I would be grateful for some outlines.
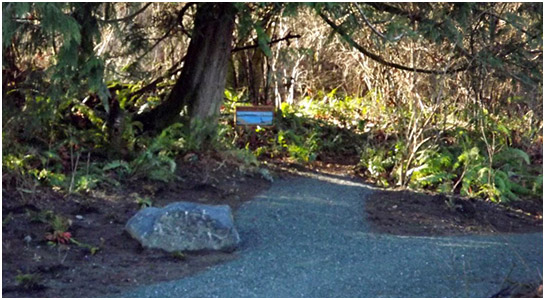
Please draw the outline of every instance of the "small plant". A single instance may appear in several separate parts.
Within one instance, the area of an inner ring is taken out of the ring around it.
[[[70,232],[60,231],[54,231],[51,233],[46,233],[45,238],[48,242],[48,244],[53,245],[61,244],[65,245],[69,243],[71,239],[72,236]]]
[[[71,237],[71,233],[67,231],[69,227],[71,222],[67,219],[55,214],[52,210],[46,210],[35,212],[27,210],[27,216],[30,218],[31,222],[37,222],[42,223],[49,224],[50,228],[50,232],[45,233],[45,238],[49,245],[68,244]]]
[[[86,249],[90,252],[91,255],[95,255],[100,249],[99,247],[94,246],[80,242],[74,239],[75,238],[70,238],[69,241],[79,247]]]
[[[376,149],[366,147],[361,155],[359,166],[366,177],[367,177],[373,180],[378,184],[387,188],[389,185],[388,179],[395,165],[396,160],[393,151],[388,151],[390,150],[380,148]]]
[[[44,210],[37,212],[32,211],[27,209],[26,214],[28,218],[29,218],[31,222],[46,223],[47,223],[53,218],[54,214],[54,212],[50,210]]]
[[[50,222],[49,222],[53,231],[54,232],[46,234],[46,239],[50,245],[60,245],[58,244],[66,245],[70,243],[74,244],[79,247],[84,248],[89,250],[92,255],[99,251],[99,248],[97,247],[80,242],[73,238],[71,233],[68,231],[71,224],[71,220],[65,218],[57,215],[56,214]]]
[[[27,210],[27,216],[30,218],[31,222],[36,222],[48,224],[50,227],[50,232],[45,234],[45,238],[49,244],[68,244],[71,237],[71,233],[67,231],[71,225],[72,221],[71,220],[56,214],[52,210],[47,210],[36,212],[34,212]]]
[[[145,151],[141,152],[135,159],[126,164],[120,164],[117,168],[122,168],[127,172],[131,179],[146,178],[157,181],[168,182],[176,178],[175,172],[176,168],[176,163],[173,157],[179,153],[179,143],[178,139],[181,134],[182,125],[177,123],[162,131],[161,134],[150,141],[146,141],[150,146],[145,146]]]
[[[80,242],[73,238],[71,233],[68,231],[71,225],[71,220],[55,214],[52,211],[48,210],[36,213],[28,212],[31,216],[32,220],[40,222],[49,224],[51,228],[51,231],[45,234],[45,239],[50,246],[67,245],[71,243],[79,247],[88,249],[92,256],[101,249],[100,248],[87,244]]]
[[[66,218],[59,215],[54,215],[52,219],[48,222],[54,232],[67,232],[72,223],[72,221]]]
[[[60,245],[65,246],[71,243],[81,248],[88,250],[91,255],[95,255],[100,249],[100,247],[98,247],[84,243],[80,242],[73,238],[70,232],[53,232],[55,233],[50,233],[46,235],[46,240],[47,238],[49,246],[55,246]]]
[[[52,246],[61,244],[65,245],[69,244],[72,234],[68,230],[71,224],[71,220],[70,220],[58,215],[53,215],[48,222],[51,227],[51,232],[46,233],[45,238],[48,242],[48,244]]]
[[[19,271],[15,278],[16,281],[18,286],[25,290],[33,290],[38,289],[43,287],[42,282],[42,278],[38,275],[40,274],[28,273],[23,273]]]
[[[443,149],[443,151],[437,151],[437,149],[432,148],[430,149],[425,149],[418,152],[415,161],[418,165],[407,172],[410,176],[410,186],[420,188],[433,188],[439,192],[445,193],[452,191],[452,180],[457,176],[451,172],[453,157],[449,152]]]
[[[148,207],[152,207],[153,205],[153,204],[152,200],[148,197],[137,197],[136,202],[139,205],[140,209],[146,208]]]
[[[115,160],[108,163],[103,167],[103,171],[115,171],[117,177],[121,179],[128,178],[132,171],[129,165],[126,161],[120,160]]]
[[[171,256],[176,259],[181,261],[185,261],[187,258],[187,256],[181,251],[175,251],[171,253]]]

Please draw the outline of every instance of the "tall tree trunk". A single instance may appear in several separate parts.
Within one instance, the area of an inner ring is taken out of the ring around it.
[[[248,62],[249,68],[249,93],[251,101],[255,105],[259,105],[261,102],[262,94],[261,92],[263,83],[262,82],[264,72],[263,67],[265,56],[262,50],[258,48],[255,48]]]
[[[224,89],[228,65],[228,60],[230,56],[236,9],[232,3],[203,3],[198,6],[191,41],[189,45],[182,72],[168,98],[162,103],[150,112],[141,115],[136,118],[144,124],[145,130],[160,130],[178,121],[188,122],[197,119],[205,119],[209,118],[213,121],[217,121],[216,117],[219,113],[219,107],[223,98]]]

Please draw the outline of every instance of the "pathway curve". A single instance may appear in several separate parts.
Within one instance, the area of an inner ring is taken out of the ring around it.
[[[504,280],[527,282],[539,280],[543,266],[543,233],[484,236],[432,237],[408,237],[371,233],[364,217],[364,198],[372,196],[372,190],[365,185],[338,177],[314,174],[275,181],[270,190],[243,205],[236,213],[235,218],[239,232],[243,240],[238,259],[211,268],[194,276],[178,280],[141,287],[123,295],[129,297],[385,297],[489,297],[499,290]]]

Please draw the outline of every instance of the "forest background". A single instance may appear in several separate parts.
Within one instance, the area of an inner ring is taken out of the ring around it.
[[[117,187],[128,181],[141,179],[164,181],[176,180],[177,160],[199,153],[219,152],[230,160],[255,168],[263,161],[285,159],[305,164],[315,161],[344,161],[352,164],[359,175],[378,185],[409,187],[506,203],[542,198],[542,135],[543,123],[542,79],[542,3],[227,3],[3,3],[2,181],[4,189],[15,189],[21,198],[35,197],[37,189],[44,186],[63,193],[86,193],[101,187]],[[233,112],[236,105],[274,105],[278,111],[275,127],[246,130],[233,126]]]

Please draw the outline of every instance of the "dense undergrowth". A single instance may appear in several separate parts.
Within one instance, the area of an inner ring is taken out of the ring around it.
[[[532,118],[531,110],[522,120],[503,118],[482,108],[478,109],[476,115],[465,121],[461,115],[432,113],[426,117],[429,122],[422,128],[410,125],[422,111],[385,104],[378,91],[371,91],[364,97],[354,97],[337,95],[335,90],[326,94],[320,93],[314,97],[306,97],[293,106],[283,102],[275,128],[260,128],[250,135],[238,139],[239,147],[251,148],[258,157],[289,157],[301,163],[306,163],[328,157],[334,157],[341,161],[348,156],[358,155],[359,163],[355,166],[359,175],[381,186],[402,186],[470,197],[477,197],[504,203],[542,195],[542,171],[541,122]]]
[[[44,186],[63,193],[85,193],[97,188],[116,188],[129,181],[144,180],[167,182],[177,179],[176,168],[180,159],[192,160],[215,152],[221,152],[223,156],[249,170],[259,164],[252,153],[244,149],[236,149],[227,132],[233,129],[224,123],[217,127],[197,121],[188,126],[177,123],[170,126],[158,134],[141,133],[141,123],[132,120],[130,110],[140,104],[137,99],[133,99],[132,106],[121,104],[119,118],[111,122],[101,103],[67,99],[55,101],[49,98],[27,96],[20,102],[20,107],[10,106],[14,101],[3,101],[3,162],[2,167],[4,188],[16,190],[23,199],[35,197],[38,187]],[[154,99],[145,99],[144,102],[149,104]],[[118,95],[126,93],[126,90],[119,90]],[[132,85],[127,85],[125,89],[130,89]]]
[[[532,120],[532,111],[528,112],[522,120],[510,119],[501,116],[505,111],[495,114],[483,108],[477,111],[476,115],[465,120],[462,115],[431,113],[426,118],[429,122],[420,127],[409,125],[424,111],[385,104],[379,93],[372,91],[362,98],[337,95],[333,92],[313,98],[307,97],[294,106],[284,105],[282,123],[292,125],[288,131],[295,134],[287,145],[289,155],[307,161],[314,158],[320,153],[331,151],[340,156],[357,153],[360,159],[356,169],[360,175],[382,186],[406,186],[416,189],[425,189],[443,193],[452,193],[470,197],[480,197],[496,202],[509,202],[542,195],[542,123],[538,120]],[[285,131],[280,130],[278,136],[278,141],[285,141]],[[326,128],[334,128],[332,133],[322,135]],[[306,150],[291,152],[292,148]],[[449,107],[444,107],[443,112],[448,111]],[[418,134],[418,139],[413,138]]]
[[[259,164],[258,159],[272,159],[287,158],[303,164],[319,160],[344,160],[348,157],[357,157],[359,161],[355,168],[359,175],[380,186],[400,186],[488,199],[495,202],[507,202],[542,196],[541,121],[531,118],[530,111],[522,120],[506,118],[482,108],[472,117],[448,113],[449,107],[443,107],[443,113],[418,111],[407,107],[396,107],[385,103],[378,91],[369,91],[364,98],[339,95],[336,90],[303,99],[296,104],[283,103],[275,119],[275,126],[268,128],[235,128],[232,118],[234,105],[245,105],[235,94],[228,91],[219,127],[212,127],[206,122],[193,122],[188,126],[176,123],[155,136],[139,133],[142,124],[131,121],[131,111],[135,111],[143,104],[153,103],[153,99],[134,99],[120,104],[120,118],[112,123],[98,103],[67,99],[60,101],[42,97],[28,96],[16,107],[4,102],[3,159],[3,182],[5,187],[14,187],[23,198],[33,197],[38,186],[47,186],[66,193],[84,193],[99,187],[115,187],[131,180],[143,179],[167,182],[176,179],[177,161],[181,159],[199,159],[197,154],[217,152],[254,170]],[[414,126],[416,115],[421,115],[430,121],[422,126]],[[124,89],[118,89],[117,95],[126,95],[131,86],[127,84]]]

